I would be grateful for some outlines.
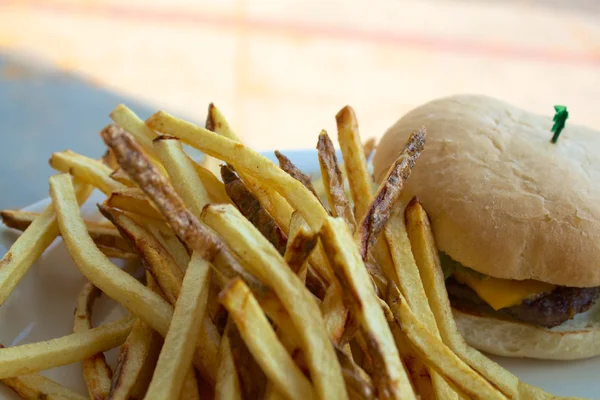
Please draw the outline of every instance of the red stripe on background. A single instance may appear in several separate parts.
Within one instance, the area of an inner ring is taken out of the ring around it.
[[[212,26],[219,28],[241,28],[272,33],[287,36],[296,36],[300,35],[347,41],[376,43],[397,46],[405,46],[444,52],[543,62],[554,62],[574,64],[600,65],[600,52],[575,52],[563,49],[535,48],[499,43],[481,42],[447,38],[433,37],[408,33],[401,33],[379,30],[356,29],[349,27],[319,25],[301,21],[261,19],[242,16],[187,12],[182,10],[174,11],[168,10],[148,9],[118,5],[88,4],[84,5],[51,3],[42,0],[22,1],[0,0],[0,5],[14,5],[31,7],[36,10],[96,16],[144,22],[178,25],[182,24]]]

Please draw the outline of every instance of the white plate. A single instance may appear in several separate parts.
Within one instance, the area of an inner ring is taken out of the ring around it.
[[[71,333],[77,294],[84,282],[84,278],[73,263],[62,242],[58,239],[31,268],[17,287],[0,309],[0,343],[11,345],[49,339]],[[600,380],[597,375],[600,370],[600,357],[581,361],[559,362],[492,357],[498,362],[528,383],[541,387],[550,392],[558,395],[579,396],[600,399]],[[42,372],[47,376],[82,394],[86,393],[79,363]],[[303,171],[316,173],[319,169],[314,150],[285,152]],[[122,315],[123,311],[108,299],[101,299],[99,305],[95,310],[95,324],[115,319]],[[17,236],[17,232],[1,227],[0,254],[5,254]],[[95,204],[103,200],[102,194],[95,193],[82,209],[85,216],[96,215]],[[13,392],[0,384],[0,399],[17,399]],[[26,208],[32,211],[41,211],[49,201],[45,200]],[[109,354],[109,361],[114,363],[116,353],[113,349]]]

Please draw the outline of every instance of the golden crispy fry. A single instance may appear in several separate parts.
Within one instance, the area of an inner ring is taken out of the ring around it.
[[[219,351],[219,366],[216,383],[215,392],[215,400],[242,400],[242,394],[236,366],[234,361],[228,333],[230,325],[229,320],[224,332]]]
[[[240,178],[236,175],[230,167],[226,165],[221,165],[221,175],[228,195],[237,207],[242,213],[265,237],[269,242],[275,246],[279,253],[283,255],[286,249],[287,238],[276,222],[250,191]]]
[[[152,343],[158,340],[155,335],[152,329],[138,318],[135,322],[130,333],[125,342],[121,347],[117,364],[111,384],[108,400],[126,400],[131,397],[138,398],[142,398],[146,392],[150,379],[144,376],[149,373],[143,370],[150,369],[149,374],[152,373],[156,359],[152,360],[152,355],[153,347],[157,347],[157,343]]]
[[[443,342],[460,358],[494,385],[510,398],[516,399],[520,398],[522,390],[529,390],[514,375],[491,360],[477,350],[467,345],[458,331],[454,320],[445,285],[444,276],[441,267],[437,248],[435,244],[428,217],[418,200],[412,200],[405,210],[407,231],[423,284]],[[544,392],[539,389],[540,398],[544,396]]]
[[[70,334],[62,337],[40,342],[26,344],[0,349],[0,379],[16,377],[80,361],[101,352],[107,351],[120,345],[124,342],[132,327],[135,318],[130,315],[114,322],[103,325],[85,332]]]
[[[221,301],[228,310],[248,348],[267,376],[279,392],[291,399],[312,399],[317,397],[310,382],[296,365],[276,336],[261,308],[247,286],[240,279],[236,279],[225,288],[220,296]]]
[[[424,326],[412,312],[402,295],[396,287],[391,285],[387,300],[395,321],[418,351],[422,359],[456,386],[465,394],[474,399],[507,399],[503,394],[462,360],[437,337]]]
[[[82,181],[99,189],[107,195],[116,190],[120,190],[126,188],[126,186],[114,180],[110,177],[112,170],[102,162],[73,152],[67,149],[66,151],[53,153],[51,159],[49,160],[50,166],[58,171],[68,173],[74,177],[78,178]]]
[[[150,127],[159,131],[179,137],[184,141],[193,146],[234,166],[244,180],[245,174],[261,180],[261,183],[277,191],[288,200],[291,205],[301,212],[303,216],[313,231],[317,231],[328,214],[314,195],[299,182],[274,165],[271,161],[239,143],[174,117],[164,112],[158,112],[149,118],[147,123]],[[331,281],[333,278],[326,263],[313,263],[314,268],[320,268],[319,274]]]
[[[54,240],[58,236],[59,232],[53,205],[49,204],[44,210],[17,239],[0,261],[0,306],[1,306],[31,266]],[[76,183],[76,195],[78,204],[81,204],[88,198],[92,191],[92,187],[87,185]]]
[[[359,366],[343,351],[336,347],[336,354],[341,366],[350,400],[361,400],[376,399],[375,388],[369,375]]]
[[[275,155],[279,162],[279,167],[288,174],[295,179],[299,181],[318,199],[320,199],[312,183],[311,177],[305,174],[298,168],[292,163],[290,159],[280,152],[276,150]]]
[[[173,231],[165,222],[147,219],[136,219],[134,214],[128,213],[126,214],[137,223],[145,228],[153,234],[153,235],[175,260],[182,271],[186,269],[190,259],[190,255],[186,247],[179,239]]]
[[[306,278],[307,267],[304,271],[303,275],[300,274],[301,267],[305,265],[311,253],[317,244],[318,240],[318,236],[311,231],[305,223],[299,213],[294,213],[292,219],[290,230],[290,236],[287,242],[284,254],[284,259],[288,265],[295,273],[299,275],[304,282]]]
[[[112,374],[112,371],[107,363],[103,353],[97,353],[88,358],[82,360],[83,373],[90,397],[96,399],[106,399],[110,390]],[[77,333],[89,331],[92,327],[92,310],[95,299],[102,294],[95,286],[88,282],[83,287],[79,295],[75,312],[73,332]]]
[[[173,317],[148,390],[147,399],[162,399],[176,397],[181,393],[186,375],[191,367],[195,344],[198,340],[200,328],[206,309],[209,291],[210,267],[209,263],[200,257],[199,253],[194,253],[187,269],[175,307]]]
[[[2,379],[2,383],[14,390],[20,397],[26,400],[86,400],[87,397],[74,392],[59,384],[37,373],[18,377]]]
[[[238,172],[243,172],[257,178],[277,191],[288,200],[293,207],[301,212],[306,220],[313,230],[318,230],[323,220],[327,217],[327,213],[315,196],[299,182],[277,167],[270,160],[239,143],[187,122],[176,118],[162,111],[154,114],[145,122],[152,128],[160,132],[178,137],[187,143],[210,155],[220,159],[234,166]]]
[[[330,339],[335,345],[340,344],[344,331],[349,312],[347,307],[339,300],[343,297],[342,290],[337,283],[329,286],[327,290],[321,306],[321,310]]]
[[[100,134],[115,154],[120,164],[147,194],[158,207],[179,237],[187,244],[188,248],[202,252],[207,256],[211,255],[209,261],[215,266],[217,271],[226,279],[241,276],[254,290],[262,290],[262,285],[245,271],[223,245],[221,241],[186,208],[184,203],[168,180],[162,176],[158,172],[127,133],[115,126],[111,125],[105,128]]]
[[[173,313],[173,308],[159,296],[144,286],[131,276],[110,262],[94,245],[86,230],[82,220],[77,210],[72,187],[68,176],[54,176],[50,179],[51,195],[55,203],[59,225],[67,248],[76,265],[91,282],[109,296],[120,303],[163,336],[166,335]],[[194,365],[202,371],[212,371],[211,375],[205,378],[213,379],[217,368],[211,369],[204,364],[205,355],[201,350],[205,349],[204,337],[198,340],[199,351],[195,352]]]
[[[358,129],[358,124],[354,110],[350,106],[346,106],[336,114],[336,120],[338,132],[338,140],[341,150],[352,196],[354,203],[356,220],[360,221],[369,209],[372,197],[371,177],[368,171],[367,164]]]
[[[258,179],[242,171],[238,171],[239,175],[252,193],[254,194],[261,204],[277,222],[278,226],[287,234],[289,230],[289,224],[294,210],[282,195],[270,187],[264,184]]]
[[[154,141],[154,146],[169,175],[171,181],[177,192],[182,198],[189,209],[196,217],[200,216],[203,207],[211,202],[209,195],[199,177],[194,170],[193,163],[185,153],[180,141],[176,138],[171,136],[159,136]]]
[[[379,397],[386,398],[408,399],[416,397],[406,370],[402,363],[391,332],[369,278],[367,270],[356,247],[344,245],[352,241],[352,237],[346,223],[341,219],[328,218],[324,224],[320,234],[330,260],[336,274],[343,284],[349,301],[353,306],[354,315],[360,323],[364,335],[375,363],[374,382],[378,389]]]
[[[122,250],[123,254],[132,252],[133,250],[121,236],[115,228],[107,223],[90,221],[85,221],[88,232],[97,245],[109,248]],[[29,227],[34,220],[42,214],[38,213],[28,212],[16,210],[2,210],[0,213],[4,224],[9,227],[23,231]]]
[[[361,256],[365,259],[370,248],[376,241],[388,220],[394,205],[399,198],[401,191],[424,147],[426,133],[425,128],[422,128],[411,134],[403,150],[388,171],[368,209],[362,218],[359,227],[357,236],[360,244]]]
[[[301,340],[300,344],[306,358],[317,393],[320,398],[347,398],[340,368],[335,356],[334,350],[324,326],[324,321],[312,296],[304,286],[301,280],[288,268],[283,259],[276,250],[234,207],[227,205],[210,205],[204,209],[203,218],[210,227],[226,240],[230,248],[238,254],[243,254],[247,261],[246,268],[252,268],[251,273],[256,276],[275,292],[288,312]]]
[[[231,204],[231,200],[228,196],[225,189],[224,184],[209,170],[197,163],[192,161],[192,165],[196,173],[202,182],[203,185],[209,194],[211,198],[213,203],[227,203]]]
[[[391,216],[384,230],[384,237],[387,243],[392,257],[395,270],[395,275],[403,279],[397,279],[398,287],[408,303],[409,306],[428,330],[439,337],[439,331],[425,293],[421,279],[419,275],[419,270],[416,264],[411,249],[411,245],[406,230],[404,218],[404,204],[399,204],[396,211]],[[448,384],[437,372],[430,370],[429,373],[437,398],[451,399],[457,396]]]
[[[238,171],[242,179],[263,206],[276,221],[283,231],[287,234],[289,230],[289,224],[293,210],[287,201],[277,192],[271,188],[260,183],[260,180],[247,174],[242,171]],[[206,122],[206,129],[212,131],[236,142],[241,142],[240,138],[236,135],[223,115],[215,105],[210,103],[209,110]]]
[[[105,246],[100,244],[97,244],[98,249],[107,257],[125,260],[134,260],[138,258],[138,255],[134,252],[130,250],[125,250],[109,246]]]
[[[115,191],[110,194],[105,202],[107,206],[112,207],[142,215],[151,218],[159,220],[163,218],[159,211],[155,209],[141,190],[136,188],[126,188],[126,189]]]
[[[333,143],[325,131],[322,131],[319,137],[317,146],[319,162],[327,199],[334,217],[342,217],[346,222],[353,233],[356,227],[356,223],[352,209],[346,195],[344,187],[344,179],[338,164]]]
[[[338,130],[338,138],[342,153],[354,204],[355,218],[360,221],[369,209],[374,196],[373,182],[369,173],[365,155],[361,146],[361,141],[356,118],[354,111],[351,107],[346,106],[336,115],[336,119]],[[373,253],[373,257],[381,267],[387,279],[398,283],[398,277],[395,272],[393,262],[386,244],[384,240],[376,241]],[[374,264],[371,260],[367,258],[367,268]],[[375,280],[379,289],[383,290],[381,283]],[[373,274],[370,275],[375,278]]]
[[[258,399],[263,398],[268,383],[267,378],[264,372],[253,356],[243,339],[233,320],[229,318],[228,325],[226,332],[230,345],[232,357],[240,384],[242,398],[249,399]]]
[[[146,153],[157,161],[159,156],[155,153],[152,140],[158,135],[153,131],[131,110],[123,104],[119,104],[110,114],[110,118],[123,129],[131,134]]]
[[[116,158],[110,149],[107,149],[105,153],[101,158],[101,161],[112,170],[118,168],[118,164],[116,160]]]
[[[356,216],[360,219],[368,209],[373,197],[373,186],[371,178],[368,172],[367,162],[369,150],[364,145],[361,149],[361,141],[358,129],[358,124],[353,110],[349,107],[345,107],[338,114],[336,118],[338,126],[338,137],[344,159],[355,207]],[[426,367],[412,350],[411,346],[402,332],[396,330],[391,327],[401,355],[420,395],[423,399],[433,398],[432,378],[438,398],[451,399],[456,396],[446,382],[434,371],[428,372]],[[383,238],[376,242],[374,250],[374,257],[381,265],[387,279],[399,284],[413,284],[414,280],[401,280],[393,262],[387,245]],[[370,275],[379,289],[380,293],[385,293],[387,283],[373,260],[369,259],[366,263]],[[374,139],[370,143],[374,146]],[[410,244],[407,249],[410,253]]]
[[[176,302],[184,275],[174,259],[171,255],[152,234],[136,223],[121,211],[104,206],[98,205],[100,212],[118,228],[121,233],[122,237],[130,242],[131,246],[137,250],[142,260],[144,266],[159,286],[167,301],[173,306]]]
[[[363,144],[363,152],[366,162],[370,159],[374,152],[376,147],[376,139],[373,137],[369,139],[364,143]]]
[[[166,172],[163,168],[161,164],[158,156],[155,152],[153,147],[152,140],[158,135],[153,131],[131,110],[123,104],[119,104],[110,114],[111,119],[123,129],[128,132],[134,137],[136,142],[140,145],[145,153],[150,157],[151,161],[158,169],[161,174],[166,176]]]
[[[57,216],[59,226],[66,246],[75,263],[85,276],[96,286],[106,294],[120,303],[133,313],[137,315],[163,335],[167,332],[173,310],[170,305],[131,276],[110,262],[96,247],[88,234],[76,204],[72,185],[68,176],[64,175],[59,175],[50,178],[50,190]]]
[[[136,187],[134,182],[131,181],[128,176],[122,169],[118,168],[117,168],[110,174],[110,178],[122,184],[127,187],[132,188]]]
[[[120,229],[124,238],[131,241],[132,245],[137,249],[145,267],[159,287],[164,297],[174,307],[180,294],[184,275],[174,259],[155,237],[121,212],[99,205],[100,212]],[[211,322],[208,317],[202,326],[199,342],[199,352],[202,366],[201,370],[202,374],[212,381],[215,376],[218,363],[217,355],[220,338],[215,327],[211,327]]]

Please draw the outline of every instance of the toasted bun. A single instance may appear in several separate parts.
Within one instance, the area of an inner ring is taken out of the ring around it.
[[[378,146],[374,161],[375,179],[381,179],[402,148],[409,134],[422,126],[426,127],[428,133],[425,148],[413,171],[405,190],[406,195],[419,197],[430,217],[438,248],[463,265],[490,276],[515,280],[531,279],[573,287],[600,286],[600,150],[600,132],[568,123],[556,144],[550,143],[553,112],[551,107],[547,116],[535,115],[493,98],[471,95],[462,95],[432,101],[410,112],[389,129]]]
[[[571,360],[589,358],[600,354],[600,324],[596,307],[592,314],[588,313],[580,315],[574,319],[566,322],[558,327],[547,329],[527,324],[468,314],[457,310],[453,310],[456,323],[459,330],[471,346],[492,354],[511,357],[520,357],[561,360]]]

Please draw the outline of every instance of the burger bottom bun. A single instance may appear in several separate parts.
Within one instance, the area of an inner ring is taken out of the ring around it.
[[[479,315],[470,314],[453,309],[455,320],[459,330],[469,345],[485,352],[502,356],[557,360],[572,360],[588,358],[600,355],[600,302],[589,311],[578,315],[573,319],[551,329]]]

